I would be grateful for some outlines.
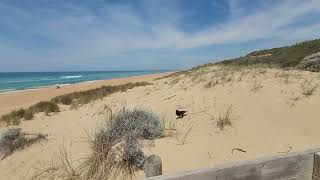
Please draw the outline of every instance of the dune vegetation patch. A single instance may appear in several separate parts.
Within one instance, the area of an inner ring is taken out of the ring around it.
[[[227,107],[225,111],[221,114],[220,115],[218,118],[217,124],[216,125],[220,130],[224,130],[226,127],[231,126],[232,126],[232,107],[231,105]]]
[[[133,177],[136,171],[141,170],[143,167],[145,159],[147,158],[142,149],[141,140],[152,140],[164,137],[165,125],[162,118],[157,114],[147,110],[141,109],[125,109],[125,108],[115,113],[110,113],[102,125],[100,125],[93,137],[89,139],[90,151],[87,157],[83,158],[79,166],[74,167],[69,165],[71,161],[65,151],[61,151],[61,155],[57,164],[46,169],[39,171],[34,177],[41,179],[49,177],[59,177],[63,179],[70,179],[74,178],[79,179],[92,179],[97,180],[110,179],[122,179],[125,177]]]
[[[46,140],[47,135],[42,134],[38,133],[39,134],[33,134],[22,132],[20,128],[13,128],[7,130],[1,134],[0,141],[0,159],[3,159],[10,155],[15,151],[20,150],[32,145],[33,144],[39,142],[43,140]]]
[[[311,81],[306,80],[302,83],[301,84],[302,94],[307,97],[308,97],[314,94],[318,87],[318,84],[316,84]]]
[[[77,109],[78,107],[103,98],[111,94],[118,92],[124,92],[135,87],[145,86],[147,85],[151,85],[151,83],[145,82],[138,82],[136,83],[129,83],[120,85],[108,86],[103,86],[99,88],[83,91],[75,92],[59,96],[53,98],[49,101],[42,101],[35,104],[26,109],[22,108],[18,110],[14,110],[7,114],[1,116],[0,121],[4,122],[7,126],[14,125],[19,125],[22,119],[29,120],[33,119],[34,115],[38,113],[43,112],[47,115],[51,113],[56,113],[60,111],[59,104],[70,105],[71,109]]]
[[[26,120],[30,120],[33,119],[35,113],[36,114],[42,112],[43,112],[47,115],[49,115],[51,113],[56,113],[60,111],[59,105],[55,103],[50,101],[42,101],[40,102],[35,104],[26,109],[22,108],[21,108],[18,110],[14,110],[7,114],[1,116],[0,121],[5,122],[7,126],[12,125],[18,125],[20,124],[22,119]]]
[[[135,87],[145,86],[147,85],[151,85],[151,83],[145,82],[139,82],[135,83],[129,83],[120,85],[108,86],[103,86],[99,88],[83,91],[75,92],[55,97],[50,101],[54,102],[58,104],[71,105],[72,103],[76,103],[82,105],[87,104],[93,101],[104,98],[105,96],[118,92],[124,92]]]

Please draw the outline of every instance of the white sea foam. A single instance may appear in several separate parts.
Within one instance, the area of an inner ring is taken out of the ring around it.
[[[28,80],[15,80],[4,82],[2,83],[18,83],[31,82],[40,81],[40,79],[34,80],[36,79],[32,79]]]
[[[72,76],[63,76],[59,77],[62,79],[69,79],[80,78],[83,76],[81,75],[76,75]]]
[[[17,89],[0,89],[0,93],[4,93],[9,92],[16,90]]]

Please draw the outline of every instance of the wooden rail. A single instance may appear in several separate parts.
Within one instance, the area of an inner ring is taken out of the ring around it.
[[[314,149],[303,151],[265,157],[252,160],[248,160],[231,163],[223,165],[214,166],[214,167],[178,173],[178,174],[157,176],[149,178],[146,178],[146,180],[320,180],[320,149]],[[165,165],[165,162],[162,163]]]

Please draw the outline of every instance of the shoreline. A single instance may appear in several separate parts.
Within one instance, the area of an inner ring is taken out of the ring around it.
[[[52,98],[61,95],[77,91],[83,91],[100,87],[106,85],[114,85],[123,84],[131,82],[146,81],[151,81],[156,78],[173,72],[163,72],[165,73],[160,73],[143,75],[133,76],[103,80],[88,81],[72,84],[64,85],[58,90],[55,86],[51,86],[32,89],[21,90],[5,92],[0,93],[0,116],[12,110],[32,105],[33,104],[42,101],[50,100]]]
[[[0,89],[0,95],[3,94],[17,92],[29,91],[34,90],[46,88],[51,88],[57,86],[55,85],[60,85],[58,86],[63,87],[71,85],[82,84],[93,83],[101,81],[105,81],[115,79],[127,78],[132,77],[140,76],[153,75],[158,74],[169,73],[176,72],[174,71],[163,71],[163,72],[147,74],[138,75],[123,77],[119,77],[103,79],[92,80],[82,81],[74,83],[58,83],[49,85],[39,86],[30,87],[25,89]],[[136,71],[131,71],[134,72]]]

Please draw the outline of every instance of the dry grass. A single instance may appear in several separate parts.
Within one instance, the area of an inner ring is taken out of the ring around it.
[[[12,125],[16,125],[20,124],[22,119],[26,120],[30,120],[33,119],[35,113],[43,112],[47,115],[48,115],[53,112],[55,113],[60,111],[60,110],[59,106],[55,103],[50,101],[42,101],[38,103],[29,107],[30,108],[24,109],[22,108],[18,110],[14,110],[7,114],[1,116],[0,121],[6,122],[7,126]]]
[[[3,133],[1,134],[0,143],[0,159],[3,159],[12,154],[14,151],[21,150],[33,144],[41,141],[46,139],[47,135],[42,134],[38,133],[39,134],[33,134],[22,132],[20,128],[12,128],[14,129],[9,129]]]
[[[290,107],[294,107],[296,104],[301,98],[300,96],[293,96],[295,97],[291,97],[287,103],[288,105],[289,103]]]
[[[101,128],[90,142],[91,146],[91,154],[85,161],[82,166],[85,179],[106,179],[113,176],[115,178],[127,176],[132,177],[137,170],[142,168],[145,157],[138,139],[147,139],[151,140],[162,137],[165,129],[163,122],[160,117],[150,111],[138,110],[139,109],[134,110],[122,109],[121,111],[110,115],[106,125]]]
[[[210,80],[206,83],[204,87],[207,88],[211,88],[217,86],[219,83],[219,81],[217,77],[213,78],[210,79],[212,80]]]
[[[18,110],[14,110],[7,114],[1,116],[0,121],[5,122],[7,126],[20,124],[22,119],[29,120],[33,119],[34,114],[38,113],[43,112],[47,115],[51,113],[56,113],[60,111],[58,104],[71,105],[70,109],[77,109],[81,105],[87,104],[96,100],[101,99],[106,96],[118,92],[124,92],[135,87],[146,86],[151,84],[147,82],[138,82],[136,83],[129,83],[120,85],[112,86],[102,86],[102,87],[90,90],[70,93],[53,98],[49,101],[42,101],[33,105],[26,109],[22,108]]]
[[[60,111],[60,109],[58,105],[54,102],[50,101],[42,101],[40,102],[35,104],[28,108],[28,110],[34,114],[36,113],[43,112],[47,115],[49,115],[51,113],[56,113]]]
[[[318,85],[313,83],[312,81],[308,80],[305,79],[303,83],[301,83],[302,93],[304,96],[308,97],[314,94],[314,91],[315,93],[318,87]]]
[[[256,80],[255,80],[250,89],[250,91],[255,92],[256,92],[262,88],[263,88],[263,85],[259,82]]]
[[[218,117],[218,119],[216,126],[221,130],[223,130],[226,128],[224,127],[231,126],[232,126],[232,107],[231,105],[229,106],[228,107],[223,114],[219,114],[221,115]]]
[[[187,139],[193,128],[193,125],[190,126],[184,131],[180,134],[180,137],[178,137],[178,145],[182,145],[186,144],[187,140]]]
[[[180,82],[181,78],[179,77],[172,77],[172,79],[169,83],[169,85],[174,85]]]
[[[38,171],[34,177],[39,179],[51,177],[70,180],[77,179],[105,180],[110,179],[123,179],[127,177],[131,178],[134,177],[136,171],[142,169],[144,161],[146,157],[143,152],[140,141],[144,139],[153,140],[162,137],[165,129],[163,122],[158,115],[155,114],[150,111],[135,109],[132,110],[124,108],[114,114],[110,109],[110,113],[103,124],[98,129],[93,138],[89,138],[90,151],[88,157],[84,158],[78,166],[74,165],[71,159],[65,151],[60,151],[60,155],[58,159],[58,163],[52,165],[47,168]]]
[[[51,101],[56,103],[58,104],[62,104],[69,105],[73,103],[77,103],[83,105],[104,98],[104,97],[117,92],[124,92],[135,87],[145,86],[147,85],[151,85],[151,83],[145,82],[139,82],[135,83],[129,83],[120,85],[110,86],[103,86],[99,88],[89,90],[85,91],[75,92],[55,97]]]
[[[36,170],[35,174],[31,177],[32,180],[53,179],[77,180],[82,180],[81,174],[80,172],[81,172],[79,168],[75,168],[76,166],[72,160],[72,159],[64,147],[59,149],[59,153],[56,162],[51,162],[50,164],[46,165],[42,165],[42,167]]]

